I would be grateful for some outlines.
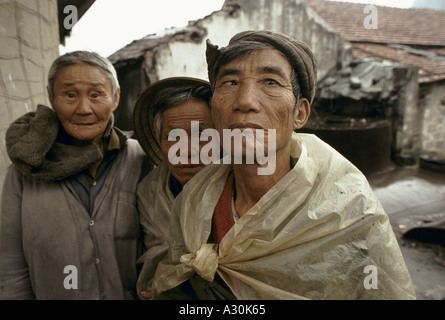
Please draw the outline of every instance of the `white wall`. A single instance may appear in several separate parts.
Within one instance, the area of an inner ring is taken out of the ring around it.
[[[241,31],[264,29],[285,33],[309,44],[316,55],[319,69],[319,78],[325,75],[328,70],[336,67],[337,63],[349,64],[350,50],[341,41],[339,37],[312,9],[301,4],[299,0],[244,0],[236,2],[242,6],[237,10],[231,10],[227,5],[223,9],[189,26],[189,30],[198,29],[205,30],[207,35],[203,37],[199,43],[174,38],[165,45],[157,47],[156,59],[146,59],[146,64],[156,60],[155,65],[149,65],[146,69],[155,68],[159,79],[172,76],[187,75],[207,79],[207,69],[205,57],[206,46],[205,42],[208,38],[214,44],[221,46],[226,46],[232,36]],[[154,53],[148,52],[149,57]]]

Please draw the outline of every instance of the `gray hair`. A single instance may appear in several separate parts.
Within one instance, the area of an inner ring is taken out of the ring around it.
[[[161,141],[161,130],[162,118],[163,112],[172,107],[180,105],[192,100],[202,100],[206,102],[210,109],[211,91],[210,86],[202,85],[184,85],[172,87],[164,88],[158,91],[156,99],[154,103],[153,122],[154,128],[157,136]]]
[[[271,49],[277,50],[274,46],[268,43],[264,42],[245,42],[241,41],[238,43],[234,43],[231,47],[227,49],[222,52],[218,59],[218,64],[220,67],[229,63],[234,60],[247,56],[258,50]],[[301,97],[301,88],[299,82],[298,74],[294,68],[292,68],[291,80],[292,88],[293,93],[296,99],[295,110]],[[218,77],[217,75],[211,85],[215,89],[216,81]],[[287,60],[289,60],[285,54],[278,50]],[[219,72],[219,67],[216,71],[216,76]]]
[[[49,71],[48,76],[48,89],[51,102],[54,97],[54,86],[56,77],[58,72],[63,68],[67,66],[74,65],[80,63],[84,63],[98,68],[105,72],[105,74],[109,80],[111,85],[113,100],[116,92],[120,87],[118,80],[116,71],[114,67],[109,60],[105,58],[94,52],[84,51],[73,51],[65,54],[57,58],[52,64]]]

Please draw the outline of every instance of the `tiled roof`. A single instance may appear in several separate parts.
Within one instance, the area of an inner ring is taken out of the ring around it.
[[[306,0],[306,3],[338,33],[342,39],[352,43],[354,57],[371,57],[378,60],[388,60],[418,66],[419,70],[419,82],[424,83],[445,79],[445,11],[422,9],[405,9],[381,6],[377,6],[377,29],[366,29],[363,25],[364,20],[370,13],[364,13],[365,4],[317,0]]]
[[[370,13],[364,13],[366,4],[316,0],[305,0],[333,29],[337,31],[344,40],[355,42],[394,43],[409,45],[436,46],[445,46],[445,11],[422,9],[405,9],[381,6],[375,6],[377,9],[377,29],[366,29],[363,25],[365,19]]]

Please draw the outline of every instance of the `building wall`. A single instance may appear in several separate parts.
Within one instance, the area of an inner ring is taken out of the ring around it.
[[[24,113],[35,110],[37,104],[48,104],[46,93],[46,78],[51,63],[59,54],[59,45],[57,7],[57,0],[38,1],[32,0],[0,0],[0,139],[0,193],[3,187],[3,183],[10,161],[6,151],[5,140],[6,131],[10,124]]]
[[[418,67],[405,65],[393,70],[395,87],[398,91],[398,96],[396,106],[396,111],[394,125],[394,153],[393,158],[398,165],[412,165],[416,163],[420,151],[421,131],[421,123],[420,118],[421,114],[419,106],[419,98]]]
[[[445,160],[445,81],[424,85],[427,88],[423,88],[427,93],[421,103],[423,111],[422,124],[422,129],[421,154],[427,155],[433,157],[443,160]]]
[[[348,64],[351,57],[349,48],[340,39],[337,33],[332,30],[312,9],[300,3],[300,0],[245,0],[241,1],[226,1],[224,9],[216,12],[188,27],[199,37],[188,41],[181,38],[174,38],[166,44],[157,48],[155,60],[152,52],[147,52],[145,60],[147,65],[147,70],[156,70],[155,74],[160,79],[171,76],[186,75],[207,79],[207,68],[205,56],[206,44],[207,39],[219,46],[226,46],[232,36],[239,32],[247,30],[266,29],[285,33],[297,39],[304,41],[310,45],[316,56],[319,68],[319,78],[323,77],[327,72],[341,64]]]

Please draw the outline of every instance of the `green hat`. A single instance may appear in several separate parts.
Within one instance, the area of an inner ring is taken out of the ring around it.
[[[292,38],[284,34],[270,31],[245,31],[239,33],[232,37],[227,47],[218,49],[218,46],[212,44],[207,39],[207,46],[206,55],[208,67],[208,76],[211,84],[214,85],[220,67],[219,60],[220,55],[226,50],[230,49],[233,45],[242,42],[248,45],[248,42],[256,42],[267,43],[271,45],[286,56],[294,69],[298,75],[300,87],[303,97],[307,98],[311,104],[315,95],[317,79],[317,68],[315,56],[309,46],[303,42]]]

